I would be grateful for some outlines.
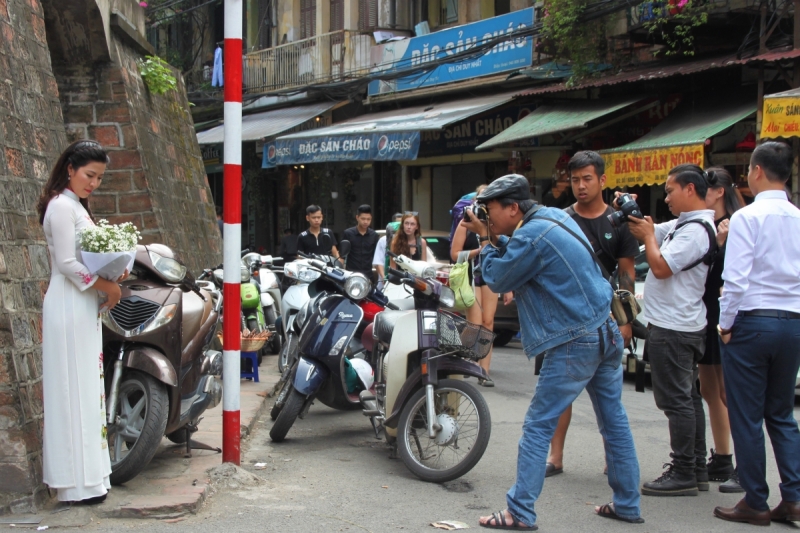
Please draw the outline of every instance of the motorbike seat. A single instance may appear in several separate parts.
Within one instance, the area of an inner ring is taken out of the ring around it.
[[[373,335],[375,339],[386,344],[390,343],[394,327],[399,319],[404,316],[408,315],[408,311],[382,311],[376,315],[373,325]]]

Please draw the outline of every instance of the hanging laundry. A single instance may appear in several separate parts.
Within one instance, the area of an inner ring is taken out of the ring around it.
[[[223,87],[223,53],[222,48],[218,46],[215,51],[214,58],[214,63],[212,77],[212,87]]]

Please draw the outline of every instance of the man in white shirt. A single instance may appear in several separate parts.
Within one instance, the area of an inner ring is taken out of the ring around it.
[[[629,225],[632,235],[645,244],[645,251],[650,268],[646,278],[644,292],[644,312],[650,332],[646,347],[650,363],[655,403],[668,417],[672,460],[662,476],[642,485],[642,494],[653,496],[696,496],[699,490],[710,490],[706,463],[705,416],[701,397],[696,385],[698,374],[697,363],[705,353],[706,309],[702,300],[711,252],[715,251],[714,211],[706,208],[705,196],[712,179],[697,165],[681,165],[670,170],[665,186],[665,201],[677,219],[663,224],[654,225],[651,219],[630,219]]]
[[[800,364],[800,211],[786,199],[785,184],[791,175],[793,156],[791,147],[783,143],[767,142],[756,148],[751,157],[747,183],[755,196],[754,203],[736,212],[730,220],[718,330],[722,341],[721,352],[730,422],[740,482],[747,495],[733,508],[715,507],[714,516],[727,520],[768,526],[771,521],[800,521],[800,431],[793,414],[795,381]],[[765,441],[762,426],[765,422],[770,437],[781,480],[782,502],[770,512],[767,500],[770,491],[766,481]]]

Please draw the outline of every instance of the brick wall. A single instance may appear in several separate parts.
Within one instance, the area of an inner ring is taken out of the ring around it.
[[[47,492],[41,481],[42,386],[41,377],[41,346],[42,322],[41,307],[49,276],[49,263],[44,236],[35,211],[36,202],[51,167],[66,144],[57,86],[50,64],[42,9],[39,0],[0,0],[0,512],[24,512],[33,510],[37,502],[47,497]]]
[[[136,65],[137,53],[115,40],[113,64],[91,70],[56,64],[54,68],[57,77],[67,134],[69,141],[86,138],[96,139],[109,150],[110,162],[101,187],[91,196],[90,204],[95,216],[105,218],[114,223],[131,221],[141,230],[143,243],[160,242],[174,249],[196,276],[205,267],[218,264],[221,260],[221,244],[213,204],[183,85],[179,83],[178,90],[158,97],[147,92]]]

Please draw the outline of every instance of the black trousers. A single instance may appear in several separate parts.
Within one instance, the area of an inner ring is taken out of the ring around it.
[[[706,467],[705,417],[702,399],[697,388],[698,371],[697,362],[703,356],[705,348],[705,329],[699,332],[686,333],[663,328],[652,325],[646,347],[649,357],[655,402],[658,408],[664,412],[668,419],[673,463],[676,469],[683,472],[694,472],[696,467]]]

